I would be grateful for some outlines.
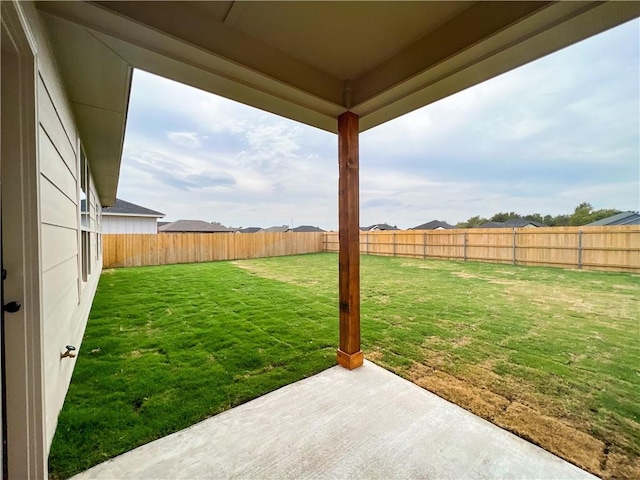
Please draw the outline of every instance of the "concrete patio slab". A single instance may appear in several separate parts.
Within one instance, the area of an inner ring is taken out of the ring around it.
[[[357,479],[430,478],[443,479],[480,478],[593,479],[597,478],[536,446],[369,362],[355,371],[335,367],[225,412],[186,429],[135,449],[78,475],[74,479],[190,479],[221,478],[263,479]]]

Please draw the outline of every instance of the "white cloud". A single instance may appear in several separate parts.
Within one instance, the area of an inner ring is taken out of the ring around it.
[[[196,132],[168,132],[167,135],[168,139],[175,144],[182,147],[193,148],[197,148],[201,146],[200,141]]]

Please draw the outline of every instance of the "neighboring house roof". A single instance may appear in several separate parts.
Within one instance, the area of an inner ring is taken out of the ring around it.
[[[232,232],[234,231],[218,223],[213,224],[202,220],[179,220],[157,228],[160,233],[225,233]]]
[[[360,230],[365,231],[373,231],[378,230],[382,231],[387,230],[399,230],[396,226],[392,226],[388,224],[384,223],[382,224],[376,224],[365,227],[360,227]]]
[[[115,204],[109,207],[102,207],[102,215],[136,216],[142,216],[162,218],[165,214],[127,201],[117,198]]]
[[[238,229],[238,232],[243,233],[256,233],[262,230],[262,227],[245,227],[247,228],[242,228]]]
[[[318,227],[307,225],[302,225],[292,229],[293,232],[305,233],[316,232],[326,232]]]
[[[584,226],[602,226],[625,225],[640,225],[640,214],[637,212],[627,211],[596,221],[590,223]]]
[[[282,225],[284,226],[274,226],[266,228],[259,230],[259,232],[278,233],[282,233],[287,232],[292,230],[286,225]]]
[[[435,220],[428,222],[423,224],[412,228],[412,230],[426,230],[447,229],[455,229],[456,227],[445,222]]]
[[[477,226],[474,228],[523,228],[528,226],[533,227],[546,227],[547,225],[532,220],[524,219],[520,219],[516,218],[503,222],[487,222],[483,224]]]
[[[233,232],[237,231],[237,228],[229,227],[224,226],[224,225],[219,222],[211,222],[208,232]]]
[[[519,228],[528,226],[543,227],[548,226],[539,222],[527,219],[521,219],[515,218],[501,223],[506,227],[514,227]]]
[[[503,228],[505,227],[503,223],[501,222],[486,222],[486,223],[479,225],[473,228]]]
[[[162,226],[163,226],[167,225],[173,222],[159,221],[157,223],[158,228]]]

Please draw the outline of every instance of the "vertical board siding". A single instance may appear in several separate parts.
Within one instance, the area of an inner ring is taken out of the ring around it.
[[[318,252],[323,251],[323,233],[300,233],[289,232],[285,233],[255,233],[247,234],[207,233],[145,234],[103,234],[103,268],[115,268],[184,263],[194,263],[291,255]]]
[[[360,232],[360,253],[365,254],[404,257],[462,260],[523,265],[532,265],[614,271],[640,272],[640,226],[616,226],[612,227],[571,227],[479,229],[384,231]],[[338,252],[338,232],[324,232],[323,237],[324,251]]]

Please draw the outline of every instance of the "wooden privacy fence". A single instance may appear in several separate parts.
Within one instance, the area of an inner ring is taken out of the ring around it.
[[[640,272],[640,226],[616,226],[612,227],[560,227],[538,228],[462,229],[427,231],[381,231],[360,233],[360,251],[364,254],[419,258],[435,258],[544,266],[615,271]],[[325,232],[324,237],[324,251],[338,252],[338,232]]]
[[[111,268],[204,262],[290,255],[323,251],[323,233],[288,233],[253,233],[249,234],[231,233],[119,234],[103,234],[103,268]]]
[[[435,258],[585,269],[616,271],[640,272],[640,226],[618,226],[614,227],[562,227],[507,229],[462,229],[431,231],[384,231],[360,233],[360,252],[366,254],[418,258]],[[288,233],[219,234],[203,233],[185,234],[103,234],[103,267],[109,268],[203,262],[289,255],[326,251],[338,252],[338,232],[312,233]]]

